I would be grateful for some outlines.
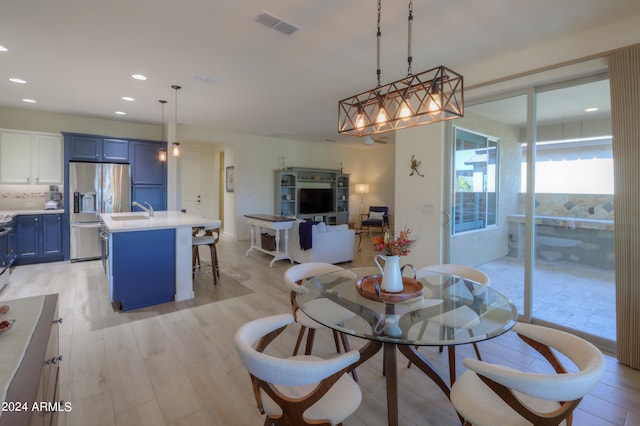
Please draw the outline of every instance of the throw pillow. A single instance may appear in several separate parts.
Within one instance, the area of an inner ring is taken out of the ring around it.
[[[372,220],[377,220],[382,221],[384,216],[384,212],[369,212],[369,219]]]
[[[327,232],[327,228],[326,223],[322,222],[320,222],[315,225],[314,224],[314,228],[316,228],[317,232]]]

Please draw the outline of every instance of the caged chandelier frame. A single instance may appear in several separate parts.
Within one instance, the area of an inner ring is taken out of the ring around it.
[[[373,89],[339,101],[339,118],[338,129],[339,133],[360,136],[374,135],[390,131],[458,118],[464,116],[463,76],[442,65],[417,74],[412,73],[412,43],[413,1],[409,0],[408,31],[408,73],[406,77],[385,85],[381,85],[380,53],[381,35],[380,19],[381,15],[381,0],[378,0],[377,19],[377,86]]]

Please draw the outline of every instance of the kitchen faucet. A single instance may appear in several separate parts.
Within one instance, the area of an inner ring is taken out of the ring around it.
[[[143,202],[149,207],[147,208],[143,206],[139,203],[135,201],[132,204],[133,207],[138,207],[145,211],[149,214],[149,217],[154,217],[154,212],[153,208],[151,204],[145,201]]]

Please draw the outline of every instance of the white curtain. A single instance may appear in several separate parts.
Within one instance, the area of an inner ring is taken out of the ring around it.
[[[640,369],[640,45],[634,45],[611,54],[608,59],[610,74],[610,79],[615,187],[615,231],[617,339],[617,357],[620,362],[636,369]]]

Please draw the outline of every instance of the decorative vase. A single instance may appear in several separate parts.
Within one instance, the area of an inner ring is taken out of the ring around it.
[[[386,292],[391,293],[398,293],[403,291],[403,286],[402,275],[399,262],[401,257],[397,255],[386,256],[379,254],[374,257],[374,260],[382,275],[381,289]],[[384,260],[384,269],[379,262],[379,258]]]

